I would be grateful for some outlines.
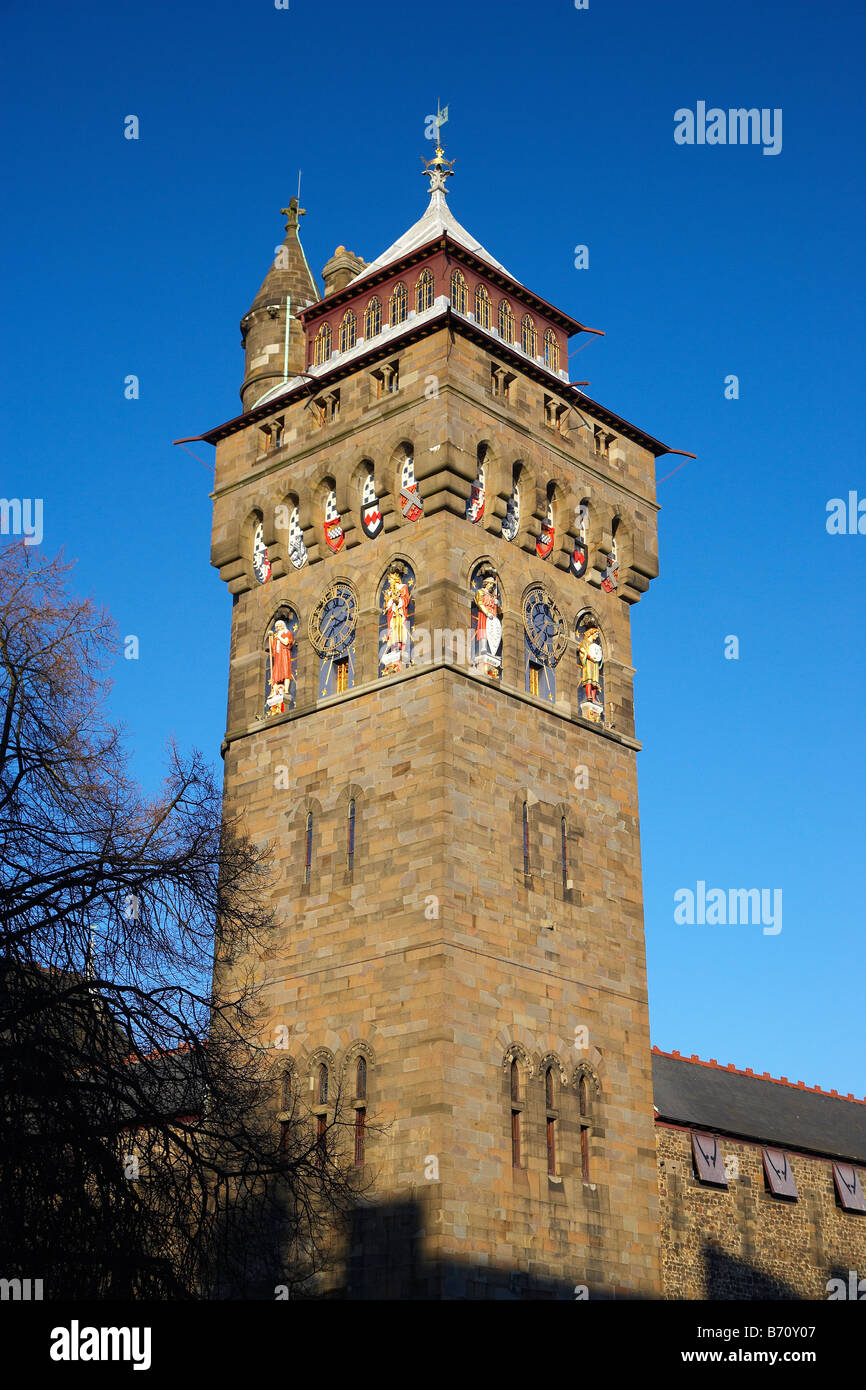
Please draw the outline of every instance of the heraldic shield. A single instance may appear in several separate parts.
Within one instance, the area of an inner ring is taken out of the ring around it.
[[[339,551],[343,544],[345,537],[337,507],[335,490],[331,489],[328,493],[325,507],[324,530],[326,544],[335,553]]]
[[[298,507],[294,506],[291,512],[289,520],[288,553],[292,564],[297,570],[304,566],[308,557],[303,535],[303,530],[301,526]]]
[[[518,533],[520,521],[520,496],[519,485],[516,480],[513,485],[512,494],[507,503],[506,515],[502,522],[501,533],[503,538],[509,542],[514,540]]]
[[[383,519],[375,489],[374,473],[370,472],[365,480],[362,497],[361,522],[363,532],[368,538],[373,539],[380,533],[383,527]]]
[[[401,511],[406,520],[412,522],[418,521],[423,514],[423,501],[417,491],[417,483],[412,482],[401,489],[400,498]]]
[[[483,515],[485,503],[485,489],[484,484],[474,483],[471,489],[471,495],[467,506],[466,515],[466,519],[474,523],[479,521]]]
[[[609,593],[615,591],[618,586],[618,567],[616,553],[612,551],[608,556],[607,565],[603,573],[601,584],[604,591]]]
[[[570,559],[570,568],[572,575],[576,578],[582,578],[586,571],[588,560],[588,546],[581,540],[575,541],[575,544]]]
[[[326,543],[333,552],[338,552],[342,546],[345,538],[341,523],[339,519],[330,521],[326,521],[324,526]]]
[[[472,523],[477,523],[482,517],[484,512],[486,492],[485,481],[485,466],[481,453],[484,446],[480,446],[476,480],[471,484],[471,492],[466,508],[466,519]]]
[[[544,559],[548,557],[553,549],[554,541],[554,527],[549,523],[545,523],[536,542],[536,551],[538,556]]]
[[[362,530],[368,538],[373,539],[380,533],[383,527],[383,518],[377,500],[373,505],[363,507],[361,515]]]
[[[423,500],[419,494],[414,472],[414,460],[411,456],[404,460],[401,472],[401,487],[399,499],[401,511],[406,521],[417,522],[423,514]]]

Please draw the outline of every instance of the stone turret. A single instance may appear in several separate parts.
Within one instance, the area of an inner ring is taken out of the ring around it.
[[[307,262],[298,235],[299,218],[306,211],[298,207],[298,198],[291,198],[288,208],[281,209],[287,217],[285,238],[250,308],[241,321],[240,327],[245,356],[245,373],[240,393],[244,411],[249,410],[270,391],[305,368],[305,331],[296,316],[299,310],[318,301],[321,295]]]

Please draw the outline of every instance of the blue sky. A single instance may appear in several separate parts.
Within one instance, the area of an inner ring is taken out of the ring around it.
[[[458,161],[449,196],[454,213],[505,265],[543,296],[606,332],[571,364],[595,397],[672,445],[700,455],[659,486],[661,576],[632,614],[652,1032],[657,1045],[866,1095],[863,1019],[863,618],[866,536],[826,534],[827,500],[866,488],[863,464],[862,8],[851,4],[596,0],[580,12],[570,2],[352,6],[296,0],[283,12],[265,0],[180,4],[15,7],[6,14],[7,209],[2,232],[10,274],[5,389],[8,423],[2,494],[45,498],[45,548],[77,558],[76,586],[110,605],[122,633],[140,637],[140,660],[118,662],[113,707],[128,726],[138,776],[154,787],[168,735],[217,755],[224,726],[230,602],[209,562],[211,448],[193,445],[205,464],[170,444],[236,414],[242,366],[238,327],[283,233],[279,211],[302,178],[302,241],[316,273],[340,242],[371,260],[424,210],[424,120],[439,98],[451,109],[445,144]],[[673,893],[700,880],[709,886],[783,889],[783,930],[674,924]],[[782,109],[783,151],[768,157],[757,147],[676,145],[673,112],[696,105]],[[123,399],[126,374],[140,377],[140,400]],[[122,138],[126,115],[140,117],[140,140]],[[574,269],[575,245],[589,246],[589,269]],[[727,635],[739,636],[739,660],[723,658]],[[727,375],[739,377],[739,400],[724,399]],[[680,461],[659,459],[659,478]]]

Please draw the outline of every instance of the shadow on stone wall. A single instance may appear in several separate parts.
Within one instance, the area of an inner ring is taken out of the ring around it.
[[[414,1202],[375,1205],[355,1211],[351,1225],[347,1285],[335,1295],[350,1300],[575,1300],[578,1295],[573,1281],[472,1262],[471,1254],[464,1260],[429,1259],[423,1255],[424,1214],[421,1206]],[[606,1287],[589,1285],[588,1294],[593,1302],[613,1300],[614,1295]],[[616,1295],[617,1302],[640,1297],[623,1291]]]
[[[473,1261],[470,1253],[465,1260],[428,1259],[423,1255],[424,1214],[420,1205],[414,1202],[375,1205],[356,1211],[352,1220],[347,1285],[335,1295],[349,1300],[547,1300],[574,1301],[578,1296],[575,1281],[552,1278],[544,1274],[483,1265]],[[702,1253],[705,1275],[706,1301],[805,1301],[802,1293],[783,1280],[774,1277],[712,1245],[705,1245]],[[588,1296],[591,1301],[644,1301],[643,1296],[623,1290],[616,1293],[600,1282],[589,1283]]]
[[[746,1300],[751,1301],[803,1301],[803,1295],[797,1292],[792,1286],[765,1273],[713,1246],[706,1245],[703,1250],[706,1296],[708,1301]]]

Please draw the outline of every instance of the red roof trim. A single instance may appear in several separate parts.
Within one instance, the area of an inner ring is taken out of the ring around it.
[[[534,307],[567,331],[569,338],[581,332],[598,333],[536,294],[506,272],[498,268],[445,233],[439,233],[428,242],[372,273],[363,272],[362,277],[319,301],[300,310],[295,315],[306,327],[308,323],[388,279],[403,268],[408,268],[440,249],[479,272],[517,299],[521,299],[530,307]]]
[[[723,1070],[789,1087],[855,1103],[866,1105],[866,1099],[861,1099],[850,1093],[841,1096],[836,1090],[825,1091],[820,1086],[808,1087],[802,1080],[792,1083],[787,1077],[775,1078],[767,1072],[757,1073],[750,1068],[742,1070],[731,1063],[721,1067],[716,1059],[704,1060],[693,1054],[687,1057],[682,1055],[679,1051],[665,1052],[653,1045],[652,1053],[674,1059],[714,1069]]]

